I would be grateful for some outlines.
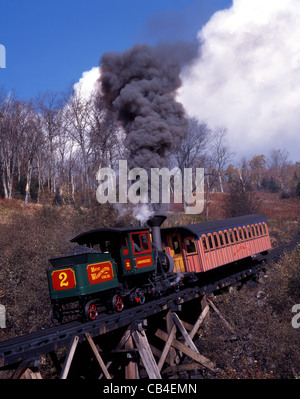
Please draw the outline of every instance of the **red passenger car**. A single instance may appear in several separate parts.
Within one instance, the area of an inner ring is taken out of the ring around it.
[[[162,229],[161,231],[163,248],[166,253],[173,257],[174,263],[174,272],[203,272],[267,251],[271,248],[266,216],[256,214],[226,219]]]

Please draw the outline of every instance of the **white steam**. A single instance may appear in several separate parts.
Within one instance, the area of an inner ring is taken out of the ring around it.
[[[227,127],[229,143],[238,156],[266,153],[273,148],[286,148],[293,160],[299,160],[300,98],[300,0],[234,0],[230,9],[217,12],[198,34],[200,46],[199,57],[192,67],[183,74],[183,83],[178,100],[182,102],[189,114],[207,122],[211,127],[222,126]]]

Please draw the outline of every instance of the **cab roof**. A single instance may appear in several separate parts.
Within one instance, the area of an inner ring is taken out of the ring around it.
[[[149,228],[145,227],[137,226],[132,226],[128,227],[106,228],[101,228],[89,231],[82,233],[71,239],[71,242],[76,242],[81,245],[81,244],[94,242],[98,242],[106,239],[107,240],[119,238],[121,234],[122,235],[133,232],[145,231],[149,231]]]

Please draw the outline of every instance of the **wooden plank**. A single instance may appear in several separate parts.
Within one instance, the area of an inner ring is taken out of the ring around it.
[[[23,374],[20,379],[42,379],[41,373],[39,372],[34,372],[28,368]]]
[[[128,364],[125,368],[125,379],[139,379],[138,365],[137,364],[134,360],[130,360]],[[125,349],[132,350],[134,349],[134,345],[132,336],[130,335],[129,339],[126,341],[125,345]],[[129,353],[126,355],[131,359],[133,354]]]
[[[60,377],[60,379],[66,379],[69,372],[74,355],[79,341],[79,337],[78,336],[74,336],[67,355]]]
[[[172,318],[175,323],[177,326],[189,347],[197,353],[199,353],[198,349],[197,348],[189,335],[181,322],[177,314],[176,313],[172,313]]]
[[[32,359],[28,360],[25,360],[20,363],[14,373],[12,377],[10,378],[15,379],[21,379],[24,374],[32,362]]]
[[[130,337],[131,335],[131,331],[129,326],[128,328],[123,335],[119,343],[115,349],[115,350],[111,351],[114,352],[112,353],[120,351],[123,347],[127,341]],[[107,369],[111,366],[112,362],[113,361],[109,361],[106,363],[106,367]],[[102,373],[99,377],[99,379],[101,379],[103,375]]]
[[[152,350],[153,355],[159,359],[160,359],[162,355],[162,351],[158,349],[152,345],[150,343],[151,352]],[[170,365],[174,363],[173,358],[170,357],[170,352],[168,353],[165,359],[165,363],[168,363]],[[170,348],[175,352],[176,352],[174,348]]]
[[[207,368],[213,371],[214,371],[215,367],[214,363],[204,356],[199,353],[196,352],[184,344],[181,343],[175,339],[173,339],[172,344],[173,347],[181,351],[191,358],[193,359]],[[165,341],[169,340],[168,339],[168,335],[164,332],[162,330],[158,329],[155,335]]]
[[[119,343],[115,349],[115,350],[122,349],[122,348],[126,343],[131,336],[131,330],[129,326],[128,328],[123,335]]]
[[[161,379],[160,371],[159,371],[152,352],[148,341],[144,329],[139,329],[141,330],[136,330],[132,331],[132,336],[134,340],[146,370],[150,379]]]
[[[207,315],[209,311],[209,305],[206,305],[204,309],[197,320],[189,334],[190,338],[193,339],[199,328],[202,323]]]
[[[111,377],[100,354],[92,338],[89,333],[85,333],[85,336],[95,356],[98,363],[104,374],[107,379],[111,379]]]
[[[161,370],[166,358],[176,333],[176,327],[177,326],[173,325],[172,329],[164,347],[163,351],[158,364],[157,366],[159,371],[161,371]]]
[[[172,311],[170,308],[168,312],[166,315],[166,322],[167,332],[169,336],[171,332],[174,325],[174,323],[172,317]],[[179,362],[179,357],[176,353],[176,350],[171,346],[169,350],[169,355],[171,362],[170,364],[174,364]]]
[[[207,299],[207,301],[209,304],[217,314],[229,331],[230,331],[234,334],[236,334],[235,330],[232,327],[227,321],[217,308],[211,300]]]

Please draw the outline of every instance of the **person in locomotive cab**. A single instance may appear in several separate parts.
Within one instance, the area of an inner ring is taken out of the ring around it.
[[[135,242],[133,242],[134,251],[137,252],[141,252],[141,250],[137,243]]]
[[[104,251],[102,252],[107,253],[111,253],[111,245],[110,241],[105,241],[104,247]]]
[[[144,235],[142,235],[142,250],[147,250],[149,249],[148,245],[148,241],[146,236]]]

